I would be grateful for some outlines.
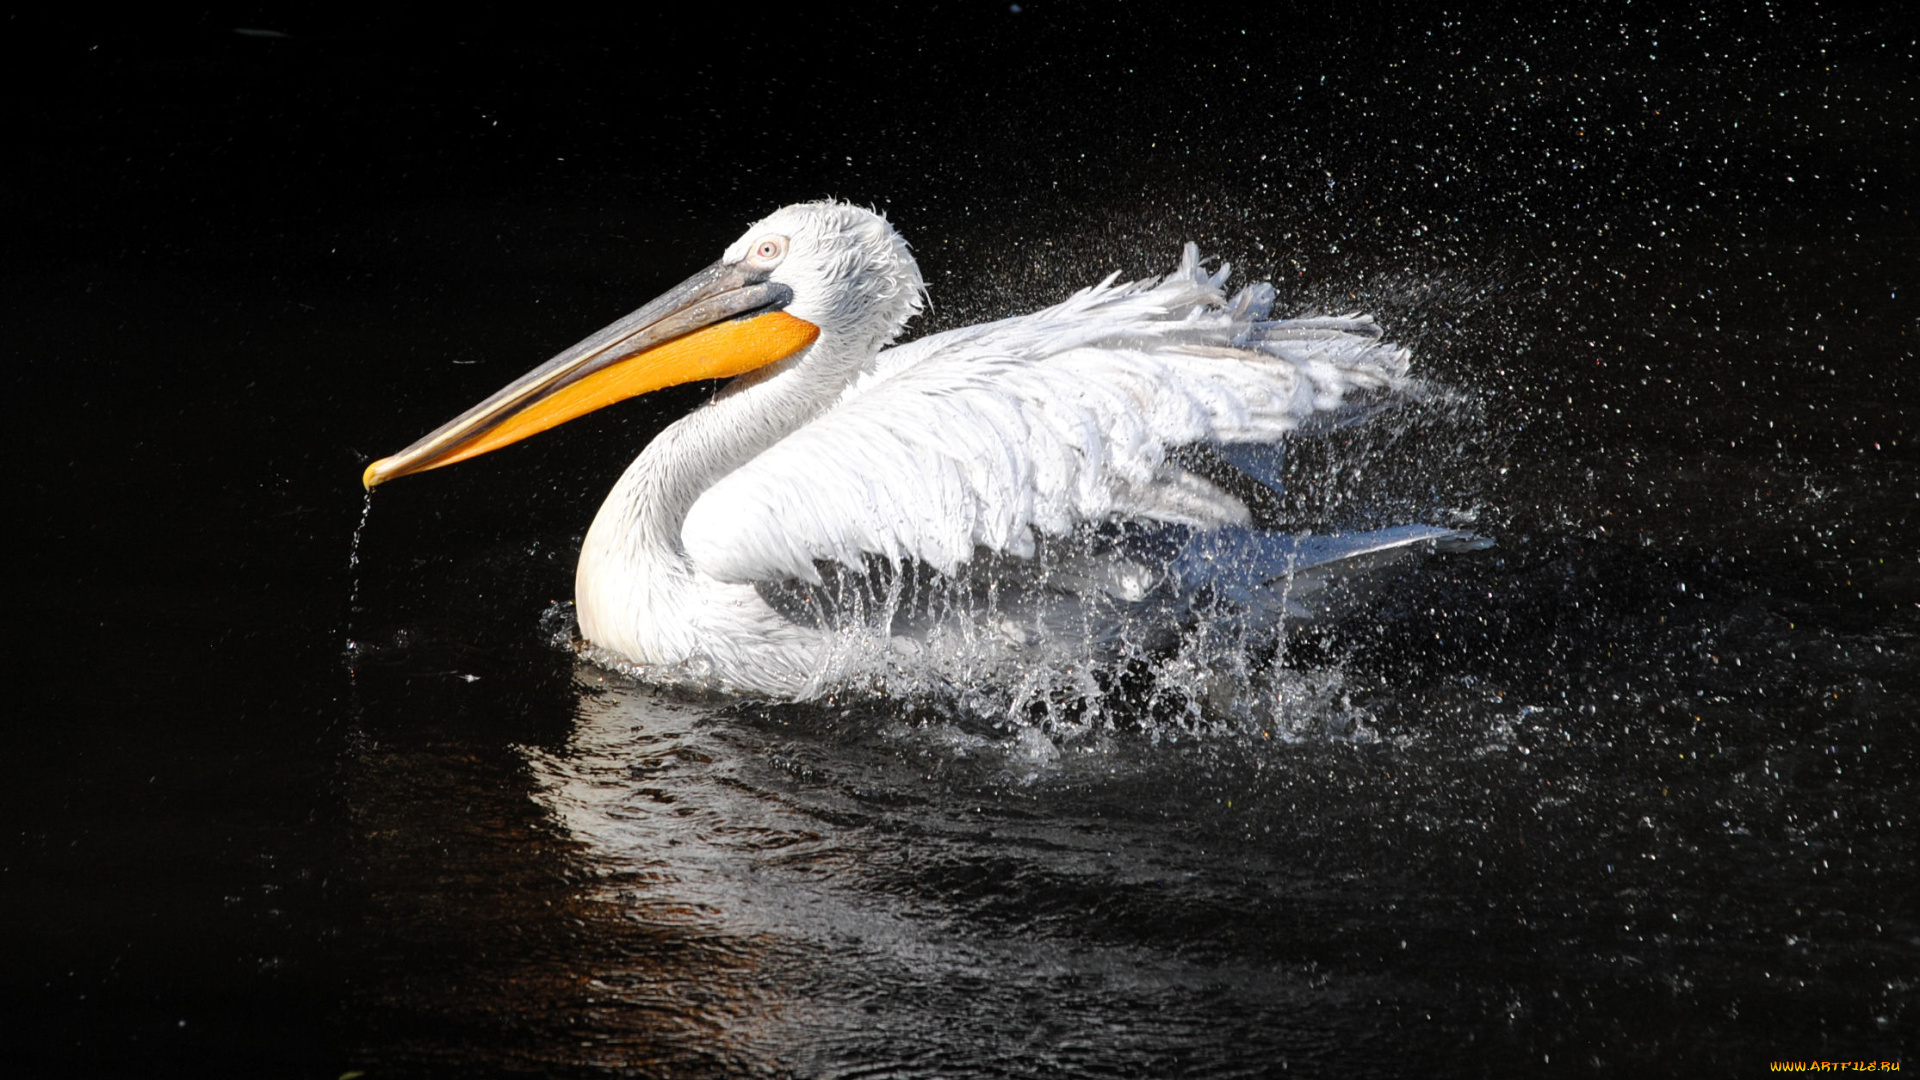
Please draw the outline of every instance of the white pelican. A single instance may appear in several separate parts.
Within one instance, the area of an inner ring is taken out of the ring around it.
[[[1116,284],[1116,274],[1046,310],[887,347],[924,304],[925,284],[906,243],[878,213],[824,201],[787,207],[751,227],[713,266],[558,355],[396,455],[373,462],[362,477],[367,487],[485,453],[624,398],[692,380],[731,378],[706,404],[662,431],[624,472],[587,532],[575,579],[579,630],[591,646],[664,677],[692,677],[738,690],[794,699],[816,695],[847,673],[836,668],[833,628],[802,600],[837,565],[862,574],[891,566],[898,581],[949,580],[985,560],[1002,572],[1043,561],[1048,571],[1002,593],[998,633],[1016,642],[1069,607],[1098,605],[1111,625],[1144,611],[1178,616],[1174,600],[1203,583],[1246,600],[1304,568],[1475,539],[1453,530],[1419,526],[1306,542],[1252,528],[1232,478],[1278,484],[1267,448],[1311,418],[1351,406],[1358,392],[1389,392],[1405,384],[1407,350],[1384,342],[1369,316],[1268,320],[1275,290],[1262,282],[1225,295],[1226,270],[1203,272],[1194,244],[1166,279]],[[1213,447],[1214,470],[1195,466],[1194,447]],[[905,628],[888,623],[882,632],[909,649]]]

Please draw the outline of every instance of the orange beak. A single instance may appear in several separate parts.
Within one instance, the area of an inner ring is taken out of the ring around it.
[[[626,398],[690,381],[734,377],[792,355],[816,341],[820,327],[784,312],[792,294],[786,286],[766,281],[764,273],[722,263],[707,268],[652,302],[574,345],[395,455],[375,461],[362,474],[367,489],[394,478],[443,466],[492,451]]]

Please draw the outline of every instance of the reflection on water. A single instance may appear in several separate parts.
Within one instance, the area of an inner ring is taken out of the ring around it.
[[[384,884],[366,899],[373,943],[354,1015],[372,1049],[356,1060],[391,1067],[638,1066],[703,1076],[763,1072],[772,1062],[765,1032],[788,1006],[766,974],[780,966],[783,946],[763,933],[714,923],[712,904],[679,886],[689,875],[675,863],[640,861],[629,870],[601,862],[591,833],[547,813],[528,796],[559,789],[589,800],[605,787],[585,755],[572,775],[554,770],[559,759],[533,748],[477,753],[455,741],[388,747],[363,737],[352,785],[371,794],[358,814],[366,870]],[[682,842],[664,834],[644,840],[670,852]],[[632,785],[632,762],[609,766]],[[583,709],[592,713],[601,699],[586,698]],[[526,761],[535,762],[533,787]]]
[[[1358,993],[1400,996],[1380,979],[1331,981],[1306,958],[1244,953],[1227,928],[1238,923],[1261,939],[1274,904],[1245,890],[1253,854],[1273,819],[1246,803],[1273,747],[1209,747],[1196,757],[1126,741],[1059,749],[1042,737],[988,739],[939,724],[907,724],[875,714],[743,710],[680,700],[628,684],[583,697],[578,725],[564,748],[526,750],[538,801],[577,844],[585,898],[610,916],[696,941],[711,972],[616,964],[593,969],[606,1003],[638,1015],[661,996],[700,986],[712,996],[673,998],[689,1023],[710,1026],[735,1060],[775,1062],[807,1074],[885,1067],[897,1075],[950,1075],[952,1071],[1166,1069],[1185,1059],[1228,1070],[1323,1057],[1342,1048],[1334,1010]],[[1199,790],[1242,791],[1242,797],[1148,797],[1164,783],[1205,778]],[[1306,874],[1281,873],[1258,889],[1324,888]],[[1261,1029],[1251,1043],[1221,1036],[1248,1023]],[[1384,1068],[1393,1058],[1385,1045],[1358,1057]]]

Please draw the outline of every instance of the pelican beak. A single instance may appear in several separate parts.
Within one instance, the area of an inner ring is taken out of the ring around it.
[[[677,384],[740,375],[797,353],[817,339],[820,327],[783,311],[793,295],[787,286],[767,281],[765,271],[719,262],[627,316],[574,345],[397,454],[373,462],[362,475],[367,490],[398,477],[447,465],[492,451],[621,400]]]

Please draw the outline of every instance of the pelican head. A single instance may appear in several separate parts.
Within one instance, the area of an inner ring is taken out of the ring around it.
[[[904,241],[880,214],[843,204],[821,201],[782,208],[753,226],[716,262],[658,298],[566,350],[395,455],[372,462],[362,477],[368,489],[394,478],[446,465],[497,449],[620,400],[685,382],[737,376],[790,361],[797,366],[817,352],[823,360],[864,362],[891,340],[923,305],[924,281]]]
[[[786,206],[754,225],[726,251],[722,262],[741,262],[783,246],[786,255],[769,271],[769,280],[791,290],[787,313],[815,324],[835,343],[837,352],[866,359],[899,334],[909,320],[924,307],[924,280],[906,242],[880,214],[840,202],[815,202]]]

